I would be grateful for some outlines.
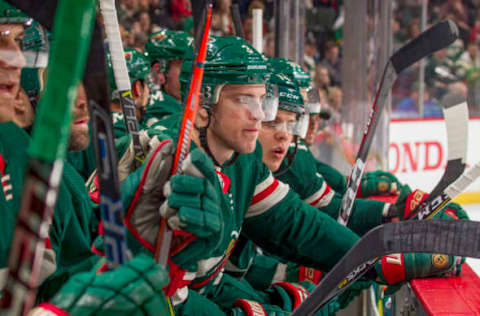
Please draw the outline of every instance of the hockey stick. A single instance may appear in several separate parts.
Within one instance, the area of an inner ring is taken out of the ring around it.
[[[462,221],[429,220],[431,221],[408,221],[384,224],[371,230],[351,248],[348,252],[322,280],[306,300],[290,315],[297,316],[311,315],[322,307],[333,297],[341,293],[361,275],[359,271],[364,271],[363,267],[382,256],[394,253],[418,252],[439,253],[455,256],[480,258],[480,222]],[[346,278],[343,276],[350,271]],[[333,294],[329,295],[333,288]]]
[[[236,0],[231,5],[230,9],[231,11],[232,18],[235,32],[235,35],[242,38],[246,38],[245,37],[241,20],[239,5]]]
[[[345,265],[345,261],[355,260],[350,254],[356,252],[352,249],[357,249],[357,244],[363,241],[375,228],[368,233],[356,244],[352,248],[326,276],[325,281],[327,285],[322,284],[324,280],[321,281],[318,287],[320,290],[315,289],[310,296],[315,296],[307,305],[316,304],[313,302],[319,302],[317,310],[327,303],[334,297],[340,294],[356,280],[368,271],[374,265],[381,255],[373,255],[362,262],[358,263],[351,267],[347,266],[349,268],[335,269],[339,266]],[[460,177],[446,188],[445,191],[425,205],[425,207],[420,209],[416,213],[420,219],[430,218],[439,211],[449,202],[454,199],[457,195],[463,191],[480,176],[480,162],[478,162],[470,168]],[[415,236],[415,242],[423,242],[422,236]],[[408,249],[403,249],[395,252],[418,252]],[[438,253],[448,253],[436,250],[432,251],[428,250],[423,252]],[[375,246],[371,244],[368,248],[367,253],[371,253],[371,249]],[[437,220],[429,220],[426,226]],[[298,315],[304,315],[305,311],[301,310]],[[407,221],[411,224],[419,221]],[[445,222],[460,222],[458,221],[442,221]],[[460,255],[463,256],[472,256],[470,255]],[[327,297],[330,292],[333,293]],[[358,248],[364,247],[360,245]],[[350,273],[345,277],[346,273]]]
[[[56,11],[54,31],[56,43],[51,54],[49,70],[49,79],[37,113],[30,148],[30,154],[23,192],[21,206],[17,219],[9,259],[9,275],[2,299],[3,313],[10,315],[24,315],[34,306],[45,246],[45,240],[48,236],[48,232],[56,201],[69,137],[72,112],[71,107],[75,98],[77,86],[83,74],[95,13],[94,0],[78,0],[76,1],[60,1]],[[27,12],[31,17],[36,16]]]
[[[200,99],[205,59],[206,58],[207,44],[209,35],[212,11],[212,3],[208,1],[206,14],[203,20],[204,28],[199,27],[197,31],[197,41],[199,34],[202,34],[200,45],[196,45],[198,52],[195,57],[188,95],[184,109],[184,113],[180,129],[180,134],[178,140],[172,168],[171,176],[181,172],[181,166],[189,151],[195,119]],[[160,225],[156,243],[155,256],[156,261],[161,265],[165,266],[168,259],[172,237],[172,232],[168,229],[165,218],[162,218]],[[203,29],[202,33],[199,32]]]
[[[465,171],[468,140],[468,122],[469,120],[468,107],[464,97],[458,94],[450,93],[445,96],[442,102],[442,109],[446,125],[447,139],[448,157],[446,169],[440,180],[425,200],[409,214],[404,219],[408,219],[416,217],[420,210],[424,209],[429,205],[431,201],[440,197],[443,191],[459,177]],[[419,219],[425,218],[420,214]]]
[[[131,134],[133,143],[135,167],[138,168],[145,159],[145,153],[140,143],[138,123],[136,115],[136,111],[131,89],[131,85],[125,58],[123,46],[119,29],[119,25],[115,5],[115,0],[99,0],[101,11],[104,21],[106,35],[111,55],[111,60],[114,72],[115,82],[116,83],[124,116],[125,124],[127,132]]]
[[[480,162],[478,163],[459,178],[460,174],[464,171],[467,151],[468,135],[468,108],[466,103],[461,96],[454,94],[450,94],[444,97],[443,109],[446,125],[448,149],[448,160],[446,169],[442,177],[430,194],[429,197],[410,213],[408,218],[418,217],[420,219],[430,218],[444,207],[449,202],[461,192],[480,175]],[[342,281],[342,291],[373,267],[379,258],[375,258],[361,266],[349,276]],[[342,292],[339,291],[328,298],[325,303]],[[354,278],[352,275],[357,272]]]
[[[358,190],[365,166],[368,153],[373,139],[374,133],[384,107],[389,91],[393,85],[399,73],[417,61],[426,56],[449,45],[458,38],[459,34],[457,26],[451,20],[446,20],[438,23],[407,44],[391,56],[384,70],[364,133],[356,159],[349,178],[347,189],[343,197],[337,221],[346,226],[348,222],[355,197]]]
[[[126,232],[123,224],[124,214],[123,204],[121,199],[120,188],[118,177],[116,152],[114,142],[113,125],[109,106],[110,104],[108,81],[106,69],[106,61],[102,34],[100,30],[94,33],[94,36],[90,49],[90,53],[86,71],[87,75],[84,80],[88,95],[90,112],[92,120],[93,142],[95,149],[96,161],[99,179],[99,183],[101,216],[103,225],[105,252],[108,267],[113,268],[125,262],[130,256],[126,241]]]

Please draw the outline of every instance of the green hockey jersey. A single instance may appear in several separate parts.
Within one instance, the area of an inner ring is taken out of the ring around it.
[[[55,288],[59,288],[66,280],[68,276],[78,271],[87,271],[97,259],[90,251],[91,240],[90,227],[92,213],[89,204],[83,180],[67,161],[64,166],[64,173],[59,188],[56,206],[49,232],[49,238],[47,242],[47,248],[41,278],[51,277],[43,283],[38,296],[40,300],[50,297],[42,288],[47,289],[49,293],[53,294]],[[7,263],[7,258],[13,236],[17,214],[20,206],[24,177],[28,160],[27,150],[30,140],[29,135],[23,130],[13,123],[0,123],[0,170],[2,174],[2,183],[3,193],[0,202],[0,210],[2,214],[2,238],[0,238],[0,267],[5,267]],[[62,273],[63,278],[56,278]]]
[[[222,299],[221,290],[216,285],[221,284],[222,276],[222,268],[229,256],[241,232],[259,246],[284,259],[326,271],[332,268],[335,264],[358,239],[357,235],[347,228],[340,225],[332,218],[302,201],[298,195],[285,184],[275,178],[262,160],[262,150],[258,142],[256,151],[250,154],[241,154],[230,167],[217,169],[218,179],[223,189],[221,193],[222,216],[225,229],[221,243],[212,253],[212,258],[198,262],[198,270],[185,273],[186,281],[190,282],[189,289],[196,289],[219,305],[226,306],[234,302]],[[182,310],[181,303],[188,305],[188,289],[183,288],[177,291],[173,298],[178,310]],[[166,132],[176,139],[179,131],[165,127]],[[133,234],[138,237],[139,233],[133,230],[134,225],[127,225]],[[144,246],[149,241],[143,240]]]
[[[182,112],[182,107],[180,103],[173,97],[166,93],[160,90],[151,95],[149,104],[146,108],[144,120],[145,124],[150,127],[155,123],[173,114],[177,113]]]

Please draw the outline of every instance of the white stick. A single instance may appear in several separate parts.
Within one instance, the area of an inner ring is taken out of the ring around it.
[[[263,53],[263,10],[259,9],[254,9],[252,10],[253,20],[253,32],[252,37],[253,35],[252,42],[253,46],[258,52]]]

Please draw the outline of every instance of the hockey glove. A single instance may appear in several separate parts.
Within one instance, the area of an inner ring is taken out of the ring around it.
[[[281,307],[285,311],[291,312],[301,304],[315,287],[313,283],[307,281],[298,283],[280,282],[273,284],[266,292],[269,294],[271,303]],[[327,305],[322,308],[316,315],[323,316],[335,315],[335,312],[339,310],[339,305],[336,299],[334,299]]]
[[[185,237],[190,241],[196,238],[187,252],[182,251],[174,257],[175,263],[185,270],[195,271],[197,261],[208,258],[215,249],[222,235],[222,225],[220,209],[220,202],[215,187],[218,182],[213,164],[205,154],[199,149],[194,150],[187,156],[182,167],[184,174],[174,176],[168,181],[170,174],[172,162],[173,147],[170,140],[165,140],[152,152],[144,165],[129,176],[122,185],[122,197],[127,201],[123,204],[128,206],[126,216],[126,225],[134,239],[129,238],[130,249],[135,252],[139,247],[138,243],[150,251],[154,252],[161,216],[165,216],[170,227],[174,232],[174,244]],[[178,245],[186,246],[185,242]]]
[[[374,195],[394,195],[398,194],[401,184],[397,178],[391,173],[386,171],[376,170],[378,171],[368,172],[363,175],[357,197],[361,197],[365,198]]]
[[[119,315],[137,315],[141,310],[143,315],[169,315],[169,306],[161,289],[168,283],[167,272],[146,255],[140,255],[116,269],[98,274],[94,271],[75,275],[67,282],[50,302],[41,304],[31,311],[29,315]]]
[[[412,191],[408,185],[404,185],[394,206],[390,211],[390,217],[397,216],[401,219],[408,218],[411,212],[415,210],[428,196],[428,194],[418,189],[412,192]],[[452,202],[444,207],[441,211],[437,212],[433,218],[438,219],[446,219],[451,220],[466,219],[468,220],[469,218],[465,211],[459,204]]]
[[[283,311],[280,307],[271,305],[263,304],[253,301],[242,299],[240,299],[235,302],[234,307],[227,315],[234,316],[289,316],[290,312]]]
[[[119,159],[118,166],[118,172],[119,178],[120,184],[127,178],[129,174],[135,171],[135,154],[132,136],[128,134],[115,140],[115,144],[117,151]],[[160,139],[165,139],[166,137],[162,132],[156,129],[150,129],[146,130],[139,131],[139,140],[145,154],[146,156],[153,149],[157,147],[160,143]],[[141,160],[140,163],[144,163]]]
[[[378,276],[377,281],[384,284],[391,285],[401,284],[406,281],[409,281],[415,278],[421,278],[433,276],[440,276],[449,273],[455,275],[459,273],[458,267],[460,267],[463,261],[463,258],[438,254],[416,253],[407,253],[405,254],[395,254],[384,256],[375,266],[375,270]],[[392,293],[385,293],[388,295]]]
[[[173,261],[178,265],[190,271],[195,271],[197,267],[192,258],[201,259],[206,259],[210,257],[210,253],[215,250],[222,239],[223,227],[220,196],[221,189],[216,171],[212,161],[202,150],[197,148],[188,155],[182,165],[183,175],[174,175],[165,186],[164,193],[168,200],[164,202],[160,208],[160,214],[167,219],[169,227],[175,231],[185,231],[193,235],[195,240],[189,245],[188,244],[192,239],[188,237],[182,242],[176,245],[172,250],[174,254]],[[178,253],[182,249],[188,245],[186,249]]]

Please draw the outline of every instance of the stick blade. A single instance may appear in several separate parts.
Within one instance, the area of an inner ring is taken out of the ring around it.
[[[419,60],[449,45],[459,38],[459,31],[457,25],[451,20],[447,19],[436,24],[411,41],[405,46],[398,50],[390,59],[397,74]]]

